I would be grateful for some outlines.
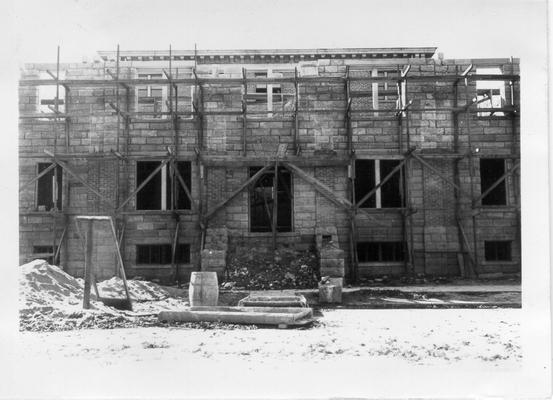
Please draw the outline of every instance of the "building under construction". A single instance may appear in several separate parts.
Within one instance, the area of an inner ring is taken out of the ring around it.
[[[317,248],[322,274],[356,282],[360,277],[419,274],[482,277],[521,270],[520,219],[520,148],[519,63],[517,59],[475,59],[449,60],[435,55],[436,47],[418,48],[365,48],[285,50],[100,51],[97,61],[61,64],[59,55],[56,63],[24,65],[19,84],[20,262],[44,257],[77,277],[83,275],[85,256],[77,216],[110,216],[111,223],[95,225],[94,261],[107,277],[113,275],[117,261],[113,249],[118,246],[127,275],[186,283],[192,270],[212,270],[223,273],[232,246]]]

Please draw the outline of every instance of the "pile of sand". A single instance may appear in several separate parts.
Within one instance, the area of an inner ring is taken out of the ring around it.
[[[167,299],[170,296],[168,292],[160,286],[152,282],[136,280],[127,280],[127,286],[132,300],[137,301],[158,301]],[[125,298],[125,292],[122,278],[114,277],[97,284],[100,297]]]
[[[19,290],[20,310],[28,309],[40,307],[50,307],[58,309],[77,309],[82,307],[84,289],[83,291],[83,281],[72,277],[56,266],[51,265],[43,260],[35,260],[20,267],[19,286]],[[94,300],[96,296],[92,296],[92,308],[103,308],[103,304]]]
[[[123,311],[107,306],[97,300],[94,290],[91,288],[91,309],[87,310],[82,309],[84,291],[84,283],[82,279],[70,276],[57,266],[51,265],[43,260],[35,260],[27,264],[20,266],[19,286],[20,306],[20,329],[33,331],[78,329],[94,327],[105,328],[151,325],[155,322],[150,317],[162,310],[177,309],[187,305],[184,299],[172,298],[167,291],[157,284],[147,281],[127,280],[130,295],[133,302],[133,312]],[[97,284],[101,297],[125,298],[123,280],[115,277]]]

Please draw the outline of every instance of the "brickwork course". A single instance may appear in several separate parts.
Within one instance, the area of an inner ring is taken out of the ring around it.
[[[377,49],[189,51],[102,51],[98,61],[69,64],[27,64],[22,68],[19,88],[20,260],[22,264],[47,250],[67,273],[81,277],[84,270],[84,247],[74,219],[79,215],[110,215],[115,223],[127,276],[186,282],[192,271],[212,268],[220,274],[233,237],[251,245],[315,247],[330,239],[340,255],[324,257],[324,268],[335,268],[350,284],[363,277],[423,274],[473,277],[521,272],[519,160],[520,156],[519,61],[515,59],[440,59],[433,48]],[[96,229],[93,262],[99,265],[103,278],[116,274],[116,253],[110,230]],[[53,171],[38,179],[39,164],[61,164],[61,209],[53,208],[52,197],[57,188]],[[178,197],[187,197],[174,170],[179,162],[187,167],[184,179],[192,200],[179,208]],[[150,170],[142,172],[148,162],[168,163],[136,194]],[[260,167],[269,167],[261,178],[243,187]],[[152,207],[139,206],[148,195],[156,198]],[[272,227],[273,198],[277,197],[276,226]],[[374,194],[361,205],[355,203],[374,188]],[[401,162],[387,183],[377,186]],[[281,145],[286,145],[286,153],[276,156]],[[479,198],[493,184],[489,196]],[[276,162],[281,172],[274,174]]]

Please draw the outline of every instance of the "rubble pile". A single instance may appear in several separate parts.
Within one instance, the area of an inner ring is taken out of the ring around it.
[[[317,256],[313,250],[301,251],[286,247],[279,247],[275,252],[262,246],[256,247],[247,247],[237,246],[230,252],[226,270],[226,279],[222,286],[225,289],[265,290],[298,289],[316,288],[320,278]]]

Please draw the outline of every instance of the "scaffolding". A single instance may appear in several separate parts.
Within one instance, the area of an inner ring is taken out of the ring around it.
[[[46,119],[64,123],[64,141],[60,146],[57,134],[53,151],[43,150],[53,164],[20,186],[20,190],[36,181],[58,166],[98,198],[102,206],[99,215],[108,215],[116,221],[119,244],[124,248],[126,206],[136,195],[165,165],[169,166],[173,197],[178,187],[182,188],[190,201],[192,213],[196,216],[200,228],[199,255],[204,247],[207,228],[212,217],[240,193],[253,185],[264,172],[275,172],[274,185],[278,185],[277,172],[280,164],[312,186],[319,194],[347,212],[349,220],[349,254],[352,267],[347,278],[352,282],[358,281],[359,263],[357,257],[357,216],[363,215],[376,225],[381,224],[362,205],[396,174],[400,174],[401,222],[405,256],[405,272],[412,275],[415,270],[413,215],[419,211],[411,207],[410,180],[414,162],[454,188],[455,212],[460,252],[469,257],[471,267],[469,271],[460,270],[463,276],[478,276],[479,266],[477,247],[477,218],[481,200],[508,177],[518,178],[516,174],[520,167],[516,130],[519,107],[514,101],[514,85],[520,78],[512,69],[510,74],[478,74],[472,72],[472,64],[461,72],[457,66],[455,74],[432,74],[409,76],[411,65],[399,66],[385,76],[353,76],[354,69],[371,69],[375,64],[347,66],[344,76],[319,77],[299,76],[296,66],[291,77],[247,77],[248,71],[243,67],[241,78],[200,77],[195,66],[189,78],[175,77],[171,45],[167,69],[163,69],[163,78],[148,79],[148,85],[167,85],[167,111],[130,111],[131,90],[145,83],[143,79],[121,78],[120,49],[117,45],[115,72],[106,69],[106,79],[60,79],[60,49],[58,45],[55,74],[48,70],[51,79],[21,79],[20,86],[56,85],[56,98],[50,114],[21,114],[21,120]],[[79,87],[102,88],[115,88],[115,101],[108,104],[112,111],[105,115],[117,116],[115,149],[101,153],[71,153],[71,90]],[[474,162],[478,157],[471,144],[470,116],[482,112],[502,113],[513,122],[510,157],[513,166],[480,196],[474,194]],[[356,150],[354,144],[352,122],[390,121],[396,123],[398,147],[395,156],[400,163],[359,201],[355,202]],[[299,121],[301,114],[335,113],[343,115],[347,144],[346,155],[332,158],[318,157],[304,158],[301,153]],[[412,145],[410,126],[412,114],[426,112],[450,112],[453,119],[453,152],[425,154]],[[205,154],[205,117],[222,115],[239,117],[242,121],[242,158],[231,159]],[[292,122],[293,138],[289,156],[282,150],[273,156],[257,156],[247,152],[247,129],[250,121]],[[260,170],[244,182],[223,201],[208,211],[206,173],[208,168],[218,166],[239,166],[263,165]],[[163,153],[145,154],[129,151],[132,123],[170,121],[173,133],[173,142]],[[70,160],[79,159],[110,158],[117,161],[115,201],[111,202],[98,189],[81,177],[70,167]],[[279,112],[255,111],[248,108],[248,84],[289,84],[294,88],[292,109],[289,116]],[[180,122],[183,118],[191,119],[197,130],[193,157],[185,156],[197,164],[198,202],[192,197],[190,189],[176,167],[178,158]],[[311,83],[331,83],[344,85],[345,98],[343,108],[300,108],[300,89]],[[415,107],[409,97],[409,83],[438,82],[450,85],[454,93],[454,104],[450,107]],[[475,107],[484,100],[470,99],[468,87],[470,81],[508,81],[511,96],[510,104],[491,108]],[[225,85],[242,88],[241,110],[205,110],[204,89],[211,85]],[[348,178],[347,186],[348,198],[341,197],[330,188],[306,172],[301,167],[336,166],[347,168]],[[394,108],[353,109],[355,98],[375,96],[369,91],[352,90],[351,84],[360,82],[370,85],[386,84],[396,87],[382,91],[396,104]],[[134,190],[120,180],[121,168],[125,177],[130,176],[129,161],[141,158],[162,159],[161,164]],[[61,210],[52,209],[54,263],[58,263],[68,226],[69,214],[65,203]],[[173,198],[170,210],[175,218],[172,242],[172,264],[175,280],[179,277],[175,256],[180,230],[180,222]],[[191,111],[179,111],[179,85],[189,85],[195,88]],[[443,174],[428,162],[437,159],[454,161],[453,179]],[[466,221],[461,200],[463,196],[471,202],[472,244],[466,232]],[[459,164],[463,159],[468,161],[470,192],[461,189]],[[461,153],[459,143],[462,123],[468,140],[469,151]],[[520,241],[520,196],[515,189],[518,235]],[[62,113],[59,108],[59,87],[65,88],[65,107]],[[56,218],[62,215],[62,233],[58,238]],[[63,180],[63,202],[68,200],[68,183]],[[272,233],[275,247],[277,233],[273,222]],[[21,156],[35,159],[38,154]],[[120,198],[122,185],[124,196]]]

